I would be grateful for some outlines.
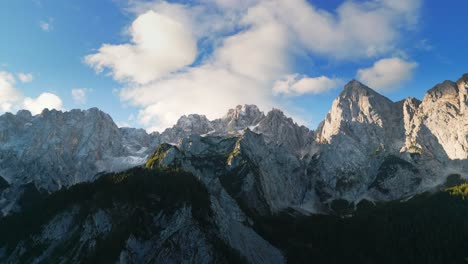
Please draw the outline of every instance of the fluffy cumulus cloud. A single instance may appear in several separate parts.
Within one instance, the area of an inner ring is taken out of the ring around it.
[[[124,84],[119,94],[123,101],[140,107],[138,121],[147,128],[160,130],[171,125],[183,114],[198,113],[214,118],[224,114],[227,107],[245,103],[255,103],[265,110],[273,106],[283,107],[280,95],[296,96],[308,93],[316,94],[328,91],[342,84],[342,80],[317,74],[313,77],[298,74],[294,64],[295,58],[308,54],[333,60],[337,62],[377,59],[396,52],[403,33],[416,27],[421,0],[395,1],[391,0],[345,1],[335,10],[328,11],[317,8],[307,0],[199,0],[186,5],[161,1],[132,1],[133,5],[129,8],[136,16],[128,31],[130,42],[122,44],[104,44],[93,54],[86,56],[85,61],[98,72],[107,71],[118,81]]]
[[[105,44],[98,51],[98,53],[87,56],[84,60],[98,72],[102,72],[104,68],[109,68],[114,78],[120,81],[130,80],[139,83],[147,83],[162,77],[187,65],[191,64],[196,59],[196,41],[189,30],[186,29],[182,23],[168,15],[151,11],[149,11],[137,17],[128,30],[131,37],[131,43],[118,45]]]
[[[0,71],[0,111],[3,112],[11,111],[16,103],[20,100],[21,100],[22,96],[20,92],[14,87],[15,81],[15,80],[14,76],[10,73],[4,71]]]
[[[182,114],[191,113],[200,113],[205,114],[210,118],[214,118],[219,117],[226,113],[228,107],[234,106],[240,103],[255,103],[264,107],[272,107],[270,99],[270,94],[268,89],[258,89],[258,81],[245,76],[240,75],[228,70],[215,67],[210,65],[206,65],[178,75],[171,78],[143,86],[130,87],[122,90],[120,94],[123,100],[130,101],[135,104],[143,106],[138,116],[139,122],[150,130],[156,130],[160,131],[168,126],[172,126],[175,122]],[[219,88],[214,87],[217,83]]]
[[[46,92],[41,94],[36,98],[30,98],[28,97],[24,98],[24,109],[26,109],[30,111],[33,115],[40,114],[44,108],[61,110],[63,107],[63,102],[56,94]]]
[[[28,83],[33,81],[34,78],[32,74],[30,73],[23,73],[21,72],[17,74],[18,79],[22,82],[24,83]]]
[[[59,110],[63,108],[63,104],[61,99],[57,95],[50,93],[42,93],[36,98],[25,97],[15,86],[16,80],[12,74],[8,72],[2,71],[0,74],[0,112],[10,112],[15,111],[21,109],[26,109],[30,111],[34,114],[39,114],[44,108],[55,109]]]
[[[320,94],[334,89],[338,87],[344,83],[341,79],[334,78],[330,78],[323,76],[313,78],[297,74],[293,74],[285,77],[284,79],[276,81],[273,87],[273,93],[277,95],[284,94],[282,95],[298,96],[306,94]]]
[[[400,58],[385,58],[387,59],[382,59],[374,63],[372,67],[367,68],[358,70],[357,74],[357,78],[371,87],[379,91],[387,92],[392,91],[398,89],[403,82],[409,80],[412,76],[414,70],[417,66],[417,62],[407,61]]]
[[[421,4],[420,0],[397,1],[391,0],[369,1],[345,1],[333,13],[316,8],[305,0],[278,1],[261,1],[256,5],[248,10],[248,20],[253,21],[275,21],[287,26],[291,33],[292,44],[299,45],[302,49],[339,60],[345,60],[366,58],[378,56],[394,50],[400,37],[402,29],[414,28]]]
[[[85,88],[75,88],[77,89],[72,89],[71,92],[73,99],[74,103],[78,105],[82,105],[86,103],[87,101],[88,92],[90,91],[89,89]]]

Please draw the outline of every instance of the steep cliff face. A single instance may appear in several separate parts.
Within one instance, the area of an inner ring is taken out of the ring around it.
[[[173,127],[165,130],[161,135],[161,141],[164,142],[175,144],[179,143],[180,140],[193,134],[202,135],[213,131],[214,129],[213,124],[203,115],[192,114],[187,116],[182,116]]]
[[[466,167],[468,124],[463,110],[466,103],[466,80],[468,76],[466,74],[456,82],[446,81],[437,85],[427,92],[422,102],[411,97],[398,102],[393,102],[354,80],[345,86],[344,90],[336,100],[326,118],[317,131],[317,140],[320,144],[320,183],[324,188],[322,198],[338,197],[350,200],[357,200],[364,198],[389,200],[411,195],[444,183],[446,176],[452,173],[462,174]]]
[[[405,128],[403,119],[404,115],[402,109],[401,103],[395,103],[357,81],[352,81],[345,86],[343,91],[334,101],[331,109],[317,132],[317,140],[320,144],[320,172],[321,176],[319,182],[323,189],[322,199],[331,198],[342,198],[352,200],[360,199],[366,196],[369,188],[375,179],[379,168],[387,155],[398,153],[405,141]]]
[[[144,163],[149,152],[159,144],[159,139],[152,135],[148,135],[144,130],[128,129],[119,129],[112,120],[110,116],[95,108],[83,111],[75,110],[67,112],[45,110],[39,115],[33,116],[27,111],[20,111],[15,115],[8,113],[0,116],[0,173],[11,186],[0,194],[0,207],[4,213],[15,208],[16,202],[23,191],[22,185],[31,183],[39,189],[47,192],[54,191],[67,186],[95,179],[97,174],[106,171],[120,171]]]
[[[221,237],[229,245],[243,254],[250,263],[283,263],[284,259],[279,251],[273,247],[253,230],[253,223],[250,217],[251,210],[261,214],[271,213],[270,203],[277,205],[277,200],[265,195],[265,188],[283,188],[281,194],[275,194],[276,197],[291,190],[286,190],[286,186],[276,183],[272,185],[262,182],[257,174],[259,170],[254,162],[249,164],[243,163],[245,171],[233,171],[233,160],[241,153],[239,149],[239,141],[246,136],[251,137],[250,132],[246,132],[243,136],[226,138],[213,136],[203,137],[193,135],[182,140],[179,146],[161,145],[150,158],[146,166],[150,168],[175,168],[190,172],[198,178],[206,187],[210,196],[217,227],[221,232]],[[265,154],[256,149],[251,151]],[[286,202],[279,201],[283,206]]]
[[[332,144],[335,137],[342,136],[346,136],[354,141],[363,148],[372,149],[381,145],[385,147],[394,149],[396,145],[401,144],[404,137],[402,122],[403,113],[398,104],[379,94],[368,87],[357,81],[353,80],[345,86],[343,91],[335,100],[330,111],[327,115],[323,125],[317,135],[320,142]]]
[[[300,159],[283,147],[268,144],[263,135],[255,133],[247,129],[242,135],[228,138],[210,136],[202,137],[195,135],[182,140],[179,146],[161,145],[146,165],[150,167],[159,166],[177,167],[197,175],[207,185],[208,189],[217,194],[221,188],[223,194],[228,194],[244,207],[258,214],[267,214],[277,212],[291,206],[313,211],[316,199],[312,186],[314,177],[315,168],[306,161]]]
[[[418,110],[410,123],[412,128],[409,139],[410,144],[419,144],[423,151],[428,152],[441,161],[468,159],[468,143],[467,139],[468,131],[468,120],[466,119],[465,108],[467,103],[465,83],[468,78],[465,74],[457,83],[446,81],[437,85],[427,92]]]
[[[262,134],[267,142],[285,148],[290,152],[296,154],[301,157],[308,153],[311,146],[314,142],[314,132],[303,126],[298,125],[290,118],[285,116],[281,110],[273,109],[268,113],[266,117],[261,120],[252,130],[256,133]]]
[[[41,115],[33,116],[27,111],[20,111],[17,115],[7,114],[0,117],[0,172],[12,184],[34,182],[38,187],[48,190],[55,190],[61,187],[92,179],[100,171],[129,168],[139,161],[133,160],[140,158],[144,158],[144,153],[139,153],[142,147],[135,146],[128,148],[123,144],[125,137],[107,114],[94,108],[85,111],[75,110],[65,112],[44,110]],[[145,145],[144,141],[138,145]],[[138,141],[137,137],[132,141]],[[127,136],[127,141],[131,140]]]

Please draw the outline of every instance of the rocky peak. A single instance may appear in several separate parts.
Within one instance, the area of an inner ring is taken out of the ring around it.
[[[256,105],[249,105],[245,104],[247,105],[238,105],[234,108],[233,109],[229,109],[228,112],[225,117],[227,119],[240,119],[244,117],[254,117],[254,118],[262,115],[262,113]]]
[[[130,128],[126,127],[124,128],[119,128],[122,136],[122,141],[124,145],[130,152],[147,153],[158,145],[160,144],[160,137],[158,133],[153,133],[149,134],[143,129]]]
[[[369,87],[358,81],[353,79],[345,85],[340,97],[347,98],[351,98],[355,100],[360,97],[365,96],[369,97],[370,96],[382,96]]]
[[[420,146],[422,154],[434,157],[441,162],[446,162],[449,160],[462,160],[468,158],[468,121],[464,117],[467,99],[468,74],[464,74],[457,82],[447,81],[438,84],[427,92],[410,125],[411,129],[411,136],[407,140],[406,147],[410,148],[414,145]]]
[[[203,115],[193,114],[185,115],[180,118],[175,125],[171,128],[166,129],[161,135],[161,141],[169,143],[178,144],[181,139],[189,136],[193,134],[200,135],[209,133],[214,131],[212,123]]]
[[[210,122],[206,117],[205,115],[191,114],[189,115],[185,115],[180,118],[177,122],[175,126],[176,126],[183,130],[188,132],[199,133],[204,133],[209,132],[205,130],[212,128]]]
[[[216,135],[220,136],[231,135],[237,135],[242,134],[243,129],[257,125],[265,116],[256,105],[238,105],[235,109],[230,109],[226,115],[222,118],[211,121],[206,118],[206,116],[194,114],[182,116],[173,127],[165,130],[161,135],[161,142],[165,142],[175,144],[179,144],[180,140],[191,135]]]
[[[457,82],[457,84],[462,84],[466,87],[468,87],[468,73],[464,73],[466,74],[463,74]]]
[[[30,182],[43,189],[51,191],[62,187],[92,179],[98,172],[121,170],[143,163],[147,154],[146,149],[154,147],[155,142],[144,131],[120,130],[109,115],[96,108],[92,108],[88,110],[73,110],[66,112],[44,109],[41,114],[32,116],[29,111],[19,111],[17,115],[7,114],[0,116],[0,169],[0,173],[12,181],[12,185],[19,185]]]
[[[260,111],[256,105],[239,105],[235,108],[229,110],[227,114],[223,118],[219,120],[215,120],[216,124],[217,122],[220,130],[224,125],[226,132],[235,134],[239,131],[251,126],[255,126],[259,121],[265,117],[264,113]]]
[[[269,119],[280,119],[284,120],[285,119],[290,119],[288,120],[292,121],[292,119],[287,117],[286,116],[282,110],[275,108],[272,109],[272,110],[268,112],[266,118]]]
[[[280,109],[274,109],[269,112],[265,118],[263,118],[253,130],[254,132],[263,134],[267,142],[278,145],[282,145],[292,153],[302,156],[306,148],[308,148],[314,139],[313,132],[304,126],[300,126],[294,122],[292,118],[287,117]]]
[[[445,81],[435,86],[427,92],[423,100],[424,104],[446,101],[458,101],[458,95],[459,93],[458,88],[456,83],[448,80]],[[458,104],[458,102],[455,103]]]
[[[367,86],[356,80],[352,80],[347,84],[345,85],[343,90],[337,99],[341,99],[342,101],[359,102],[364,100],[373,103],[377,103],[394,104],[391,100],[380,94],[375,91]]]
[[[260,121],[259,126],[262,125],[262,127],[264,127],[268,124],[270,126],[274,126],[286,123],[289,124],[293,125],[295,124],[293,120],[285,115],[284,112],[279,109],[273,108],[272,110],[268,112],[265,118]],[[263,129],[258,127],[257,127],[259,129]]]
[[[378,128],[393,127],[394,123],[401,115],[401,110],[399,111],[397,105],[387,98],[379,94],[370,88],[355,80],[346,84],[342,92],[334,101],[331,109],[325,119],[318,132],[318,140],[323,143],[331,141],[334,136],[340,133],[345,133],[352,137],[362,138],[361,132],[368,133],[367,125],[375,130]],[[372,132],[373,137],[379,136]]]
[[[19,110],[16,115],[16,116],[25,120],[30,120],[32,117],[32,115],[30,111],[26,110]]]

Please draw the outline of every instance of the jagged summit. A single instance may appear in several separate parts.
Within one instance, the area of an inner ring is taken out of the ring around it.
[[[457,84],[464,83],[462,84],[467,84],[468,82],[468,73],[464,73],[457,82]]]
[[[364,135],[370,133],[368,137],[375,138],[379,138],[384,137],[387,132],[385,128],[391,128],[395,126],[394,120],[400,116],[396,108],[396,104],[389,99],[356,80],[352,80],[346,85],[341,93],[334,101],[331,108],[322,124],[318,127],[317,139],[322,143],[330,143],[334,137],[340,134],[346,135],[359,141],[360,138],[367,139]],[[375,142],[380,140],[371,140]]]
[[[368,90],[373,91],[373,90],[364,84],[359,81],[355,79],[353,79],[347,83],[344,87],[344,90],[353,90],[357,91],[361,90]]]
[[[217,130],[224,130],[224,133],[235,134],[239,131],[247,127],[251,127],[256,125],[265,117],[264,113],[260,111],[256,105],[238,105],[235,109],[230,109],[226,115],[220,119],[215,120],[213,121],[214,125]]]
[[[82,110],[84,109],[73,109],[66,111],[61,110],[44,108],[39,114],[34,115],[28,110],[23,109],[19,110],[14,114],[7,112],[0,116],[10,115],[18,117],[22,119],[43,118],[54,118],[77,117],[75,118],[82,117],[90,118],[99,117],[105,119],[109,122],[114,123],[112,117],[108,114],[96,107],[93,107],[88,109]]]
[[[434,102],[442,98],[448,99],[453,98],[457,98],[459,93],[459,90],[456,83],[452,81],[448,80],[445,81],[434,86],[434,87],[427,91],[425,96],[424,97],[423,101],[432,101]]]
[[[207,124],[210,122],[206,116],[205,115],[191,114],[189,115],[185,115],[181,117],[180,117],[175,126],[177,126],[181,128],[185,131],[189,131],[193,130],[197,131],[198,130],[205,130],[210,128],[210,126],[205,124]]]
[[[138,132],[123,133],[125,130],[119,129],[110,116],[97,108],[92,108],[87,110],[81,110],[75,109],[70,111],[44,110],[41,114],[33,116],[26,110],[20,111],[15,115],[8,113],[0,116],[0,174],[9,179],[13,185],[19,185],[31,182],[41,189],[48,190],[55,190],[67,186],[92,179],[99,172],[125,169],[144,162],[147,149],[157,142]]]
[[[366,85],[355,79],[353,79],[347,83],[344,87],[343,92],[361,92],[365,91],[370,92],[375,92],[375,91]]]
[[[262,113],[258,107],[258,106],[251,104],[247,104],[243,105],[238,105],[234,108],[233,109],[229,109],[227,113],[224,117],[225,118],[233,118],[238,119],[243,116],[252,116],[256,117],[261,115]]]
[[[292,118],[288,117],[279,109],[273,109],[265,115],[256,105],[239,105],[234,108],[227,111],[227,114],[221,118],[210,121],[206,117],[195,114],[181,117],[177,123],[171,128],[166,129],[160,136],[161,142],[167,142],[173,144],[180,144],[181,140],[192,135],[211,136],[239,136],[245,133],[246,128],[253,133],[262,134],[268,143],[278,145],[282,145],[293,153],[300,156],[307,152],[307,148],[313,140],[313,132],[304,126],[300,126],[293,121]]]
[[[31,119],[32,117],[32,115],[30,111],[26,110],[19,110],[16,115],[21,118],[27,119]]]
[[[385,101],[391,102],[391,100],[369,87],[358,81],[353,79],[350,82],[345,85],[343,91],[340,93],[339,98],[343,98],[348,99],[354,101],[358,101],[363,97],[375,97],[382,98],[382,100],[387,100]]]
[[[277,108],[273,108],[272,110],[267,113],[267,116],[275,116],[283,118],[287,118],[282,110]]]

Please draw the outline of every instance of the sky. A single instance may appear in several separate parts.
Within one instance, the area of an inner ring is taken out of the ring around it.
[[[444,80],[456,80],[468,70],[468,36],[465,32],[467,1],[453,0],[373,0],[361,1],[339,0],[178,0],[171,1],[146,0],[2,0],[0,6],[0,113],[29,109],[34,114],[40,114],[43,108],[63,110],[98,108],[110,114],[119,126],[141,127],[151,131],[160,131],[173,125],[181,115],[194,113],[203,114],[212,119],[220,117],[238,104],[257,104],[263,112],[278,107],[299,123],[315,129],[327,113],[333,101],[349,80],[356,79],[395,101],[410,97],[422,98],[427,90]]]

